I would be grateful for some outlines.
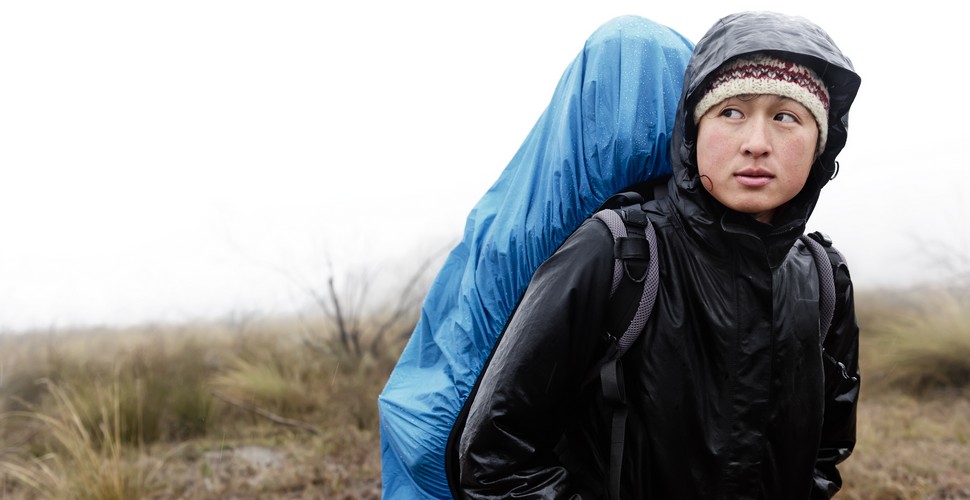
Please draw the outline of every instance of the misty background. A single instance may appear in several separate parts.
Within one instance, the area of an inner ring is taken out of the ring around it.
[[[666,24],[696,42],[716,19],[735,11],[768,9],[808,17],[827,30],[863,76],[837,178],[827,186],[808,228],[829,234],[846,256],[858,288],[898,287],[947,278],[970,269],[970,169],[965,138],[970,105],[959,93],[967,79],[965,23],[952,4],[934,1],[891,7],[842,2],[580,2],[285,2],[176,0],[165,2],[97,1],[4,2],[0,7],[0,331],[211,318],[239,312],[282,313],[307,305],[306,287],[362,270],[378,283],[400,283],[424,260],[459,241],[467,212],[496,179],[548,103],[560,75],[598,25],[618,15],[638,14]]]

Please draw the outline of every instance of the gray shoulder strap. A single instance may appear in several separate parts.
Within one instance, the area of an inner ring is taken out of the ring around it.
[[[833,265],[825,249],[820,243],[810,236],[804,235],[801,238],[813,255],[819,279],[820,297],[820,344],[823,344],[834,317],[835,301],[836,296]]]
[[[625,331],[617,340],[617,357],[622,356],[634,342],[642,331],[649,317],[655,302],[659,285],[659,268],[658,259],[651,255],[648,261],[647,272],[644,282],[644,287],[636,313]],[[621,216],[615,211],[611,209],[606,209],[595,213],[594,217],[604,222],[609,229],[615,242],[619,239],[627,237],[626,226]],[[625,272],[624,263],[620,257],[615,258],[611,294],[611,298],[619,286]],[[649,251],[654,254],[656,246],[656,234],[651,222],[647,219],[644,231]]]
[[[637,310],[625,331],[616,341],[615,349],[600,365],[596,371],[599,375],[605,402],[612,408],[613,412],[610,428],[610,444],[608,498],[615,499],[620,498],[620,484],[625,436],[626,420],[628,411],[620,359],[642,332],[656,300],[659,284],[659,265],[656,256],[656,233],[649,219],[644,217],[644,238],[646,242],[647,272],[642,281],[643,285]],[[610,298],[612,299],[626,271],[626,264],[623,258],[625,252],[617,251],[627,240],[628,234],[624,220],[617,212],[611,209],[605,209],[595,213],[594,217],[604,222],[611,232],[614,243],[614,267]]]

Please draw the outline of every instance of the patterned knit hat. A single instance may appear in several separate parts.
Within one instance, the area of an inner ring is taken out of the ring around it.
[[[738,95],[757,94],[768,94],[788,97],[800,103],[814,115],[819,131],[818,152],[823,152],[827,138],[828,126],[829,94],[823,82],[813,70],[807,67],[766,54],[759,53],[749,55],[733,60],[722,66],[713,78],[706,92],[694,108],[694,124],[698,123],[700,119],[710,108],[724,100]]]

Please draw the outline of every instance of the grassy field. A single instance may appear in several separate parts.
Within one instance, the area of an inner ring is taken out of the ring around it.
[[[840,497],[858,499],[953,499],[970,498],[970,291],[966,288],[946,289],[923,288],[901,292],[862,293],[857,299],[857,309],[862,330],[860,358],[864,384],[859,408],[856,452],[840,467],[846,482]]]
[[[180,325],[148,325],[137,328],[39,332],[21,335],[0,335],[0,498],[69,498],[92,499],[163,498],[292,498],[365,499],[380,497],[380,465],[376,399],[405,340],[400,334],[415,317],[395,315],[388,321],[356,323],[349,329],[325,318],[261,319]],[[853,499],[970,498],[970,293],[965,289],[926,289],[870,292],[858,296],[864,382],[856,452],[842,467],[846,485],[839,497]]]

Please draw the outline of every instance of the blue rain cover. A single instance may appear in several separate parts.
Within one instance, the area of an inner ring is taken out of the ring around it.
[[[538,266],[609,196],[630,185],[671,173],[667,145],[693,44],[673,30],[640,17],[626,16],[611,20],[596,30],[560,79],[550,103],[510,163],[469,214],[462,241],[451,251],[424,301],[419,322],[379,398],[383,487],[384,499],[452,498],[445,471],[445,448],[452,427],[496,341]]]

